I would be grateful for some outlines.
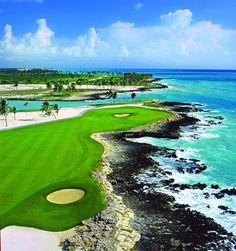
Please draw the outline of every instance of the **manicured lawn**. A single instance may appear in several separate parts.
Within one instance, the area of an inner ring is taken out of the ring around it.
[[[20,90],[15,89],[17,90],[10,90],[0,91],[0,96],[9,95],[31,95],[40,94],[44,93],[44,94],[49,92],[49,90],[45,89],[34,89],[22,90],[18,89]]]
[[[65,120],[25,127],[4,131],[0,131],[0,173],[1,177],[0,186],[0,218],[1,228],[10,225],[28,226],[53,231],[65,230],[94,215],[105,208],[105,201],[99,185],[91,176],[91,172],[101,166],[101,156],[103,152],[103,146],[94,140],[90,138],[91,134],[97,132],[120,130],[126,130],[144,124],[168,117],[170,113],[146,108],[136,107],[123,107],[115,108],[90,110],[81,117]],[[67,205],[59,205],[51,203],[46,200],[46,196],[51,192],[65,188],[80,188],[85,190],[86,194],[81,200]],[[132,115],[127,117],[119,118],[112,116],[117,113],[132,113]]]

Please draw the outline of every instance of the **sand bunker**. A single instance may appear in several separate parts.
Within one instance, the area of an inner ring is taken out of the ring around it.
[[[124,113],[122,114],[114,114],[115,117],[126,117],[132,115],[129,113],[126,114]]]
[[[58,204],[66,204],[74,202],[79,200],[84,197],[85,193],[83,190],[79,189],[61,189],[63,190],[59,190],[52,193],[47,196],[47,200],[53,203]]]

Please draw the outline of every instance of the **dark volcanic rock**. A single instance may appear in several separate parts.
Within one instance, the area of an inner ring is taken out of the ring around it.
[[[226,210],[228,210],[228,207],[226,206],[225,206],[222,205],[218,206],[218,208],[225,211]]]
[[[206,188],[208,186],[205,184],[199,183],[195,183],[197,184],[192,185],[192,189],[198,189],[202,190]]]
[[[224,250],[225,246],[225,242],[231,238],[225,230],[211,219],[197,212],[188,209],[188,205],[183,205],[175,204],[175,199],[171,196],[158,192],[152,191],[151,186],[144,183],[137,183],[135,176],[142,172],[144,168],[149,168],[159,170],[159,168],[155,162],[147,156],[153,153],[159,149],[146,144],[134,143],[124,139],[128,136],[124,133],[115,133],[107,136],[111,142],[116,145],[116,151],[110,155],[108,161],[113,169],[110,179],[114,181],[123,176],[123,182],[118,182],[114,187],[116,193],[121,194],[125,203],[128,207],[132,208],[135,214],[135,219],[132,226],[141,233],[141,240],[137,243],[136,250],[140,251],[175,250],[210,250],[211,245],[215,245],[218,250]],[[170,186],[186,189],[187,188],[192,189],[191,185],[183,184],[184,185],[174,184],[172,179],[166,179],[163,183]],[[204,189],[207,185],[198,183],[193,186],[197,189]]]
[[[206,188],[207,186],[206,184],[198,183],[192,185],[188,184],[180,184],[174,183],[176,184],[169,184],[170,187],[175,188],[179,188],[180,190],[189,189],[198,189],[202,190]]]
[[[212,184],[211,187],[213,189],[219,189],[220,188],[218,184]]]
[[[236,195],[236,189],[234,188],[230,188],[232,189],[223,189],[219,191],[221,192],[215,193],[213,193],[213,196],[214,194],[217,199],[223,198],[226,194],[227,195],[231,196]]]
[[[141,239],[137,244],[135,250],[142,251],[173,251],[182,250],[186,251],[205,250],[231,250],[232,244],[235,240],[226,230],[211,219],[206,217],[200,213],[189,209],[189,205],[183,205],[177,204],[172,196],[159,192],[159,186],[164,186],[177,192],[183,189],[198,189],[203,190],[207,187],[206,184],[198,183],[192,185],[186,184],[175,184],[174,179],[170,179],[171,171],[164,170],[149,156],[157,154],[164,156],[176,162],[176,169],[180,172],[198,173],[204,171],[207,167],[197,160],[178,159],[174,150],[137,143],[126,140],[128,138],[136,138],[146,136],[161,138],[169,138],[176,139],[180,137],[180,127],[195,125],[199,120],[182,112],[191,112],[195,109],[199,109],[197,104],[194,108],[191,104],[186,104],[167,102],[162,102],[161,105],[169,106],[173,110],[178,110],[180,117],[174,121],[169,121],[156,130],[151,130],[105,134],[104,137],[115,145],[115,151],[109,155],[107,160],[114,171],[109,178],[112,183],[116,193],[122,195],[125,204],[133,210],[135,214],[135,219],[132,226],[141,233]],[[136,177],[144,172],[148,179],[163,177],[157,187],[156,183],[150,184],[144,181],[140,181]],[[224,194],[233,193],[233,191],[224,190],[219,193],[215,193],[216,197],[224,196]],[[205,197],[210,196],[208,192],[203,192]],[[216,189],[220,188],[216,185],[212,185]],[[154,170],[150,172],[145,172],[145,170]],[[193,126],[192,130],[195,130]]]
[[[214,194],[216,198],[219,199],[223,198],[224,197],[224,193],[213,193],[213,196]]]
[[[234,188],[230,189],[224,189],[219,192],[225,194],[230,195],[236,195],[236,189]]]

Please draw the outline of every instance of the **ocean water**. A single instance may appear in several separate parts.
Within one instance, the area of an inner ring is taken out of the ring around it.
[[[164,169],[171,170],[176,183],[186,183],[191,184],[199,182],[209,185],[204,191],[188,189],[184,190],[179,193],[174,193],[162,187],[163,192],[173,194],[179,203],[189,204],[193,210],[194,209],[214,219],[229,231],[236,233],[236,214],[225,213],[217,207],[221,205],[227,206],[231,210],[236,211],[236,196],[226,196],[221,199],[216,199],[212,193],[219,191],[210,189],[210,184],[217,184],[222,188],[229,188],[236,187],[236,83],[236,71],[194,70],[137,70],[132,69],[132,71],[154,73],[154,76],[163,78],[162,83],[168,84],[169,88],[137,93],[137,99],[142,99],[149,98],[172,101],[187,102],[202,104],[208,112],[192,114],[202,119],[197,129],[183,128],[180,139],[175,140],[171,139],[142,138],[135,140],[138,142],[146,142],[158,146],[176,149],[179,157],[198,159],[207,166],[207,170],[199,174],[180,174],[174,170],[170,159],[166,159],[161,157],[153,157]],[[98,101],[74,102],[56,102],[62,107],[69,107],[111,102],[111,100],[100,100]],[[224,116],[222,124],[213,125],[209,127],[205,125],[204,121],[208,119],[208,116]],[[31,101],[28,105],[29,109],[39,108],[43,102],[37,101]],[[118,101],[123,101],[130,100],[130,93],[118,94]],[[16,105],[18,109],[26,109],[23,105],[24,101],[9,101],[10,105]],[[145,172],[136,178],[141,180],[145,179]],[[211,195],[206,199],[203,192],[207,192]],[[119,69],[116,71],[131,71],[130,69]],[[154,183],[159,183],[158,179],[150,182]],[[78,69],[69,69],[72,71],[78,71]],[[147,178],[144,182],[149,182]]]
[[[173,195],[179,203],[188,204],[194,209],[214,219],[229,231],[236,234],[236,214],[225,213],[217,207],[221,205],[227,206],[231,210],[236,211],[236,196],[226,196],[222,199],[218,199],[212,194],[220,190],[210,189],[210,184],[217,184],[222,188],[231,188],[236,187],[236,83],[236,71],[158,71],[155,75],[166,78],[161,82],[166,83],[171,87],[168,89],[156,90],[149,94],[138,94],[139,99],[148,97],[172,101],[189,102],[202,104],[208,112],[200,113],[192,113],[201,120],[197,129],[185,128],[182,129],[181,138],[177,140],[169,139],[143,138],[135,140],[138,142],[144,142],[152,144],[156,146],[165,147],[177,150],[177,156],[189,159],[193,158],[201,160],[201,162],[207,165],[207,170],[199,174],[181,174],[174,170],[172,160],[161,157],[153,157],[165,170],[172,171],[173,175],[169,178],[174,178],[176,183],[181,183],[193,184],[199,182],[207,184],[209,186],[202,191],[198,189],[195,190],[189,189],[184,190],[178,193],[171,192],[164,188],[163,192]],[[206,127],[204,121],[210,119],[207,116],[224,116],[223,123]],[[203,194],[208,192],[210,196],[207,199]],[[141,180],[145,177],[145,173],[140,175]]]

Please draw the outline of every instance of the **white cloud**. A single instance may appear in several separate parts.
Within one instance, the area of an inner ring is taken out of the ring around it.
[[[6,47],[7,48],[11,48],[13,41],[13,39],[12,26],[7,24],[8,25],[5,25],[4,31],[4,35],[3,42]]]
[[[0,42],[0,56],[6,59],[11,58],[26,60],[28,59],[32,60],[32,56],[46,56],[50,55],[55,54],[57,50],[56,46],[52,44],[52,40],[54,36],[54,32],[47,26],[46,20],[42,18],[37,20],[38,28],[35,33],[26,33],[23,37],[19,38],[14,37],[11,25],[7,24],[4,29],[4,34],[2,39]],[[37,58],[34,59],[37,60]]]
[[[190,25],[192,21],[192,12],[188,9],[184,9],[186,10],[178,10],[174,12],[175,13],[170,12],[167,14],[163,15],[160,17],[162,21],[163,21],[166,26],[169,26],[175,28],[184,28]]]
[[[68,47],[64,47],[63,54],[68,56],[85,57],[96,57],[100,55],[104,52],[104,48],[109,50],[109,44],[108,44],[101,40],[100,36],[99,35],[94,27],[92,27],[88,30],[87,34],[79,36],[74,45]]]
[[[98,29],[91,27],[86,34],[79,35],[75,40],[67,40],[66,45],[60,43],[60,39],[55,36],[53,31],[48,27],[45,19],[38,19],[38,30],[34,33],[27,33],[23,37],[19,38],[14,37],[11,25],[5,25],[4,35],[0,41],[0,57],[2,62],[20,62],[34,61],[39,63],[48,62],[57,65],[66,64],[78,66],[111,67],[117,66],[140,67],[155,67],[202,68],[206,67],[211,68],[236,68],[236,30],[231,30],[223,29],[220,25],[214,24],[210,21],[205,21],[195,22],[191,11],[187,9],[185,10],[179,10],[160,16],[161,24],[152,26],[137,27],[134,23],[119,21],[108,26]],[[42,60],[43,57],[51,60]]]
[[[135,9],[138,10],[144,7],[144,4],[143,4],[139,2],[140,3],[138,3],[135,5]]]
[[[54,32],[49,28],[47,26],[46,19],[42,18],[37,20],[37,23],[39,27],[37,31],[34,36],[35,36],[35,40],[39,42],[39,45],[43,47],[47,47],[51,46],[52,38],[54,36]]]

